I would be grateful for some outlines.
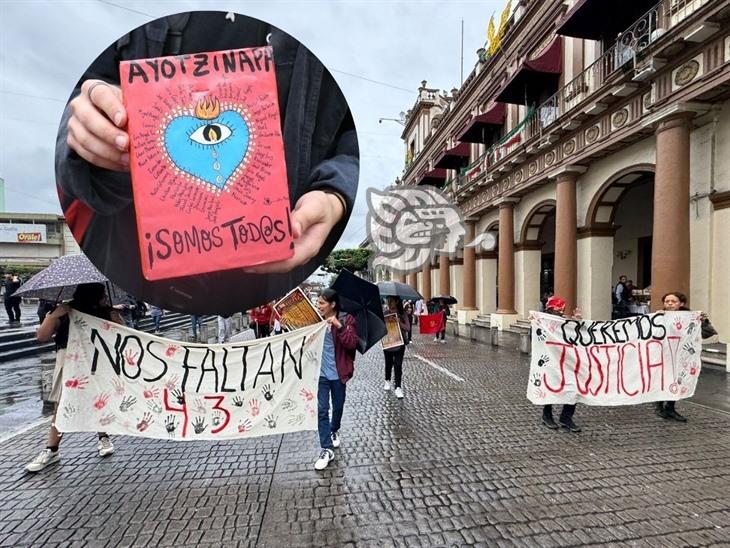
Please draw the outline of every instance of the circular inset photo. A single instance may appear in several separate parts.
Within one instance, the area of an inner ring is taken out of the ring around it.
[[[222,12],[198,11],[162,17],[135,29],[105,49],[80,78],[64,111],[56,144],[56,173],[59,197],[68,224],[84,253],[112,282],[138,298],[175,312],[228,315],[283,296],[322,264],[341,236],[355,201],[359,171],[358,143],[353,117],[342,92],[328,70],[304,45],[278,28],[250,17]]]

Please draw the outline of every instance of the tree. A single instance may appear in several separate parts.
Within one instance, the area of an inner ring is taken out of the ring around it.
[[[329,255],[322,266],[322,269],[333,274],[338,274],[342,269],[346,269],[351,272],[366,271],[368,268],[368,262],[372,253],[371,249],[361,248],[347,249],[335,250]]]

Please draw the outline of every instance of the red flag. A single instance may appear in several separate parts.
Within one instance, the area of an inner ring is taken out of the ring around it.
[[[445,326],[444,323],[445,315],[442,311],[432,314],[419,316],[420,334],[435,334],[443,330]]]

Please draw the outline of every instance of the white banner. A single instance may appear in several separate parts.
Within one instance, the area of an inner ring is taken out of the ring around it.
[[[0,223],[0,242],[5,243],[47,243],[47,239],[46,224],[41,224],[5,223]]]
[[[107,433],[179,440],[221,440],[317,429],[317,391],[325,328],[324,322],[285,334],[256,341],[218,345],[207,345],[175,342],[137,331],[72,310],[69,339],[63,371],[63,386],[56,423],[60,431],[103,431]]]
[[[647,402],[676,400],[691,397],[694,393],[701,366],[701,322],[699,313],[686,311],[658,313],[611,321],[574,320],[531,311],[532,343],[531,363],[527,393],[528,399],[534,404],[577,403],[605,406],[629,405]]]

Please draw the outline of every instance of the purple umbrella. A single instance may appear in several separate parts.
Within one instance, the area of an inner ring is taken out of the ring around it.
[[[18,296],[33,297],[57,302],[71,299],[77,285],[88,283],[102,283],[106,285],[108,294],[113,304],[127,298],[126,293],[112,284],[90,261],[84,254],[75,254],[61,257],[52,261],[50,265],[30,278],[14,295]]]

